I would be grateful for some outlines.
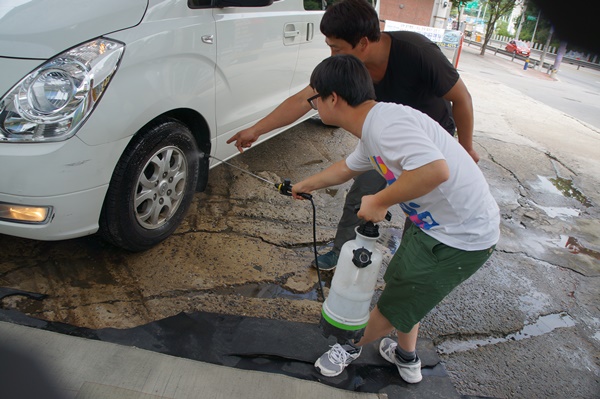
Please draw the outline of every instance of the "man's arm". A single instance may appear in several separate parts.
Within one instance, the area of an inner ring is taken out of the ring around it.
[[[298,193],[310,193],[315,190],[336,185],[341,184],[362,173],[349,169],[345,160],[341,160],[320,172],[298,183],[292,185],[292,191],[293,197],[297,199],[304,199],[298,195]]]
[[[270,113],[255,124],[249,128],[242,130],[227,140],[228,144],[235,141],[235,145],[241,153],[244,148],[249,148],[258,139],[260,135],[267,133],[275,129],[291,124],[308,112],[311,108],[309,104],[306,100],[311,97],[314,93],[313,89],[309,85],[307,87],[287,99]]]
[[[455,85],[444,96],[444,98],[452,103],[452,112],[456,125],[459,142],[477,164],[479,160],[479,156],[473,147],[473,140],[474,118],[472,99],[468,89],[460,77]]]
[[[376,223],[383,220],[387,211],[391,206],[418,198],[432,191],[449,178],[449,170],[445,160],[437,160],[416,169],[403,172],[396,181],[375,195],[367,195],[362,197],[361,207],[357,215],[359,218]]]

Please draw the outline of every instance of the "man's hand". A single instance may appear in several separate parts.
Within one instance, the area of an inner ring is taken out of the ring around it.
[[[468,153],[475,162],[476,163],[478,163],[480,159],[480,158],[477,152],[473,149],[469,150],[467,150]]]
[[[477,164],[479,160],[479,156],[473,148],[473,135],[474,123],[472,97],[464,83],[460,77],[456,83],[443,97],[452,104],[452,114],[455,121],[459,142]]]
[[[252,129],[253,128],[249,128],[241,131],[237,133],[229,139],[227,141],[227,145],[235,141],[235,145],[241,154],[245,149],[250,148],[254,142],[258,139],[259,135],[255,134]]]

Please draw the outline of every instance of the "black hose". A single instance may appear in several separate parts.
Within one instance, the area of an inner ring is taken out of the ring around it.
[[[311,203],[313,210],[313,247],[315,259],[315,264],[317,272],[318,280],[318,287],[322,302],[326,301],[323,291],[323,285],[321,277],[320,268],[318,262],[317,242],[316,229],[316,207],[313,200],[312,195],[309,199]]]

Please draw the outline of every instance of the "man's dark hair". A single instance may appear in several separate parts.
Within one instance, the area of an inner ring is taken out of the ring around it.
[[[313,70],[310,80],[310,86],[323,98],[327,97],[334,92],[343,99],[351,106],[356,106],[366,101],[375,99],[375,93],[373,83],[368,71],[364,64],[356,57],[352,55],[335,55],[324,60]]]
[[[381,35],[379,18],[373,6],[367,0],[342,0],[337,2],[327,9],[321,20],[320,29],[325,36],[344,40],[350,44],[353,48],[358,44],[361,38],[366,37],[372,42],[376,42],[380,40]]]

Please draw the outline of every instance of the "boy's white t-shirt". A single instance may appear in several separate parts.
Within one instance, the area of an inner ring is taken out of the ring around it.
[[[427,234],[441,242],[452,247],[469,251],[486,249],[497,243],[499,236],[499,209],[489,190],[487,182],[480,169],[463,147],[436,122],[425,114],[407,106],[389,103],[377,103],[367,115],[362,130],[362,136],[355,150],[346,160],[347,167],[355,171],[365,171],[374,168],[386,179],[389,185],[395,182],[404,170],[413,170],[437,160],[446,159],[450,174],[449,179],[424,196],[400,203],[401,208],[410,219]]]

